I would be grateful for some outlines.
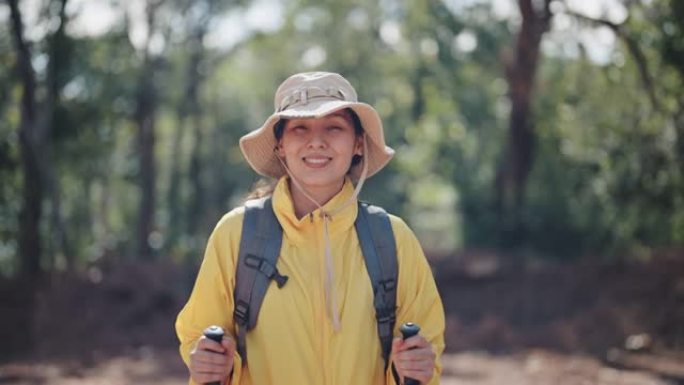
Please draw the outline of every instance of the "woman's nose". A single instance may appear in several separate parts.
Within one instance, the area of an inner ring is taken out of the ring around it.
[[[327,142],[325,136],[320,132],[313,132],[308,143],[309,146],[313,148],[324,148],[327,146]]]

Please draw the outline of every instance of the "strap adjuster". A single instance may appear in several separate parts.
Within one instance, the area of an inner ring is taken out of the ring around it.
[[[379,324],[384,324],[388,323],[393,324],[396,320],[396,314],[395,309],[387,307],[379,309],[376,313],[376,318]]]
[[[278,288],[282,288],[288,280],[288,276],[281,275],[275,267],[265,259],[259,258],[250,254],[249,253],[246,257],[244,262],[246,266],[255,269],[265,275],[269,279],[275,280],[277,284]]]
[[[395,279],[388,279],[379,282],[380,286],[382,287],[385,292],[389,292],[390,290],[394,290],[396,287],[396,283]]]
[[[234,313],[234,317],[238,323],[238,324],[242,326],[246,326],[248,322],[249,314],[249,304],[239,299],[235,305]]]

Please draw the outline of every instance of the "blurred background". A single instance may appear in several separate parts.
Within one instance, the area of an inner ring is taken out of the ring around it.
[[[318,0],[3,0],[0,4],[0,342],[0,383],[53,384],[182,384],[187,374],[177,354],[173,323],[192,286],[208,235],[219,218],[242,200],[259,179],[246,165],[238,148],[238,137],[260,126],[273,109],[273,93],[278,84],[295,71],[324,70],[340,72],[356,86],[360,99],[375,106],[383,118],[387,143],[398,151],[390,166],[367,182],[361,196],[405,218],[420,238],[433,267],[447,313],[447,353],[444,358],[444,384],[684,384],[684,2],[675,0],[358,0],[348,1]]]

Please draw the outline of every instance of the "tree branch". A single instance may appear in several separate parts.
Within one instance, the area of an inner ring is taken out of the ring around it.
[[[580,21],[595,25],[609,27],[626,45],[630,54],[634,59],[636,63],[642,83],[648,94],[652,105],[655,110],[660,110],[660,104],[656,95],[654,83],[648,67],[648,63],[646,58],[637,41],[630,36],[625,30],[625,22],[618,24],[606,19],[598,18],[593,18],[571,10],[567,10],[566,13]]]

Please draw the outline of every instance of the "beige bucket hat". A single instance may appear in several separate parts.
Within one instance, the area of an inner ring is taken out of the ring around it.
[[[277,144],[273,128],[280,119],[305,118],[319,118],[342,109],[350,108],[357,114],[366,135],[368,154],[364,154],[364,161],[368,163],[367,178],[376,173],[390,161],[394,154],[394,150],[385,144],[382,122],[376,110],[371,106],[365,103],[358,102],[356,91],[346,79],[337,73],[323,72],[309,72],[292,75],[278,87],[274,99],[275,111],[261,127],[243,136],[240,140],[240,148],[249,165],[259,174],[277,179],[286,174],[274,151]],[[351,168],[351,177],[355,180],[359,179],[362,169],[362,162]]]

